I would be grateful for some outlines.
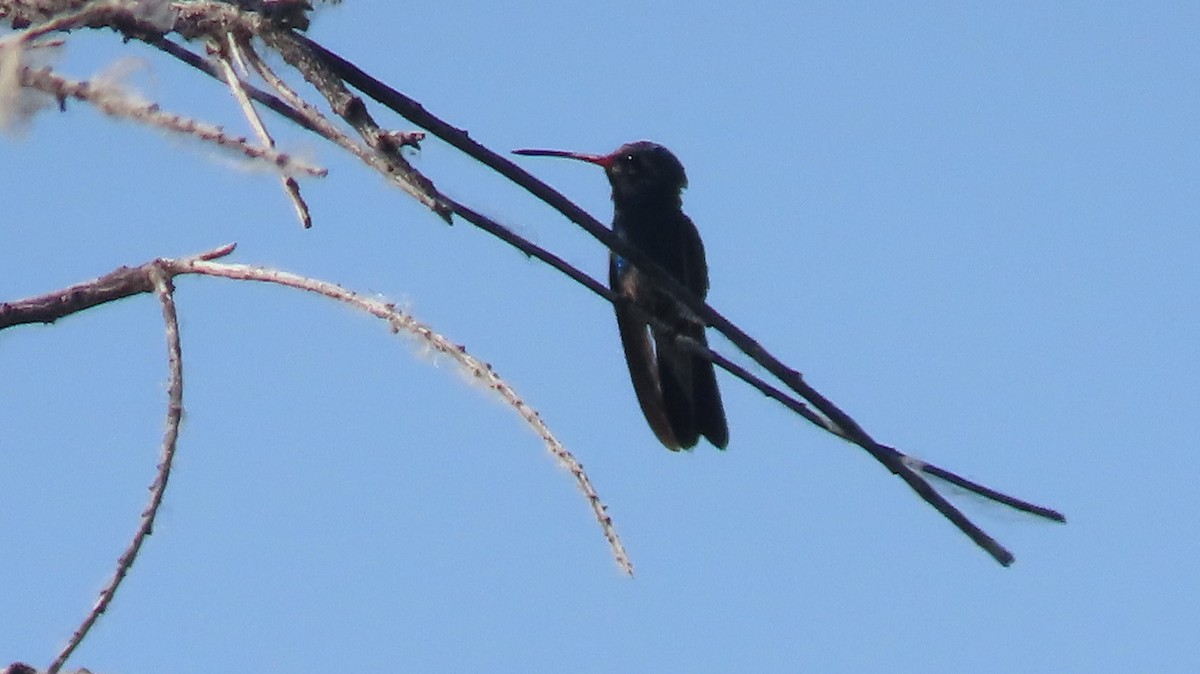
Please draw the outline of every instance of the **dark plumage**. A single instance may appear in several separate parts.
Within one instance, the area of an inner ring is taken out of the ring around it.
[[[609,287],[620,296],[631,299],[636,306],[616,305],[617,324],[635,392],[647,421],[662,444],[673,450],[693,447],[702,435],[720,449],[728,444],[727,424],[711,361],[672,343],[676,333],[706,345],[705,325],[629,262],[614,254],[610,256]],[[695,226],[681,208],[681,192],[688,185],[682,163],[664,146],[646,141],[625,144],[609,155],[593,155],[550,150],[517,150],[518,154],[568,157],[603,166],[611,186],[614,205],[613,232],[640,250],[698,297],[704,298],[708,290],[707,266],[702,242]],[[652,333],[642,311],[669,327],[669,332]]]

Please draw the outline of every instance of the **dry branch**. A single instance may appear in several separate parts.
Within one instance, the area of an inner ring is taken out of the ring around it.
[[[0,329],[31,323],[52,323],[64,317],[118,300],[154,291],[162,302],[168,346],[169,380],[166,430],[157,474],[150,490],[151,498],[131,541],[118,560],[116,569],[87,615],[47,671],[56,674],[110,604],[148,536],[152,533],[155,517],[163,499],[175,453],[183,410],[182,358],[172,280],[179,275],[196,274],[246,281],[272,283],[322,295],[348,304],[388,322],[392,332],[410,334],[447,357],[507,403],[542,440],[553,457],[570,473],[588,502],[620,568],[631,576],[634,569],[605,506],[585,471],[573,454],[556,438],[537,412],[488,364],[470,355],[465,349],[389,303],[354,293],[338,285],[274,269],[216,262],[234,251],[233,243],[189,258],[159,258],[135,267],[121,267],[97,279],[36,297],[0,304]]]
[[[423,133],[382,128],[355,89],[496,171],[580,226],[608,249],[629,260],[780,382],[778,387],[702,344],[673,333],[669,326],[655,325],[655,329],[705,357],[822,429],[862,448],[1003,565],[1011,564],[1013,556],[942,497],[925,477],[931,476],[1016,509],[1062,522],[1062,514],[999,492],[875,441],[857,422],[736,325],[687,290],[636,249],[614,236],[607,227],[544,183],[358,67],[297,32],[307,25],[304,2],[258,1],[0,0],[0,17],[22,31],[0,41],[0,106],[15,86],[45,92],[63,104],[68,98],[85,102],[108,114],[213,143],[276,167],[301,221],[308,227],[312,220],[293,174],[324,175],[323,171],[278,151],[254,104],[262,105],[349,152],[448,222],[456,215],[532,257],[541,260],[609,302],[623,301],[590,276],[475,210],[440,193],[432,181],[408,163],[403,149],[422,140]],[[552,434],[535,412],[486,364],[390,304],[357,295],[338,286],[276,270],[217,262],[233,250],[232,244],[191,258],[154,260],[134,268],[120,268],[96,280],[35,298],[0,304],[0,329],[28,323],[45,323],[125,297],[155,291],[164,307],[171,374],[163,457],[137,531],[91,612],[50,668],[57,671],[105,609],[150,532],[169,477],[182,409],[182,368],[171,281],[177,275],[196,274],[279,284],[316,293],[350,304],[388,322],[393,331],[416,335],[498,394],[540,436],[550,452],[570,471],[598,520],[618,563],[629,574],[633,570],[604,506],[579,463]],[[48,69],[31,69],[20,60],[26,50],[46,43],[45,36],[85,28],[113,29],[125,39],[141,40],[227,84],[260,140],[260,147],[192,118],[165,112],[110,85],[71,80]],[[294,91],[258,54],[254,45],[265,45],[313,86],[343,124],[339,125]],[[268,93],[248,81],[255,76],[276,93]],[[193,50],[175,39],[202,44]]]
[[[286,153],[278,152],[269,143],[262,147],[250,144],[245,138],[232,136],[218,126],[204,123],[182,115],[163,111],[157,104],[140,101],[113,86],[69,79],[55,73],[48,68],[34,69],[22,66],[19,70],[18,78],[21,85],[51,95],[62,104],[69,98],[88,103],[110,116],[140,123],[168,132],[187,136],[242,155],[249,159],[265,162],[284,174],[285,179],[291,179],[289,174],[304,174],[314,177],[325,177],[326,169],[312,166]]]
[[[173,296],[174,288],[170,277],[161,268],[150,268],[144,275],[161,302],[167,345],[169,379],[166,421],[160,461],[155,478],[150,488],[150,500],[140,519],[139,526],[126,549],[119,558],[115,572],[103,589],[93,607],[47,670],[47,674],[56,674],[83,640],[111,602],[117,590],[135,561],[147,537],[151,534],[158,511],[163,501],[176,451],[180,425],[183,415],[183,383],[182,356],[178,320]]]
[[[623,240],[568,198],[470,137],[467,132],[440,119],[413,100],[366,73],[353,64],[304,36],[297,36],[313,54],[319,55],[345,82],[492,169],[540,199],[586,231],[614,253],[627,260],[652,277],[656,283],[802,399],[798,400],[767,384],[765,388],[749,378],[744,368],[729,368],[729,360],[713,358],[713,352],[688,342],[683,343],[748,383],[781,402],[827,432],[861,447],[892,473],[897,475],[919,496],[1002,565],[1009,566],[1016,558],[934,489],[924,473],[945,479],[964,489],[1022,511],[1059,522],[1066,522],[1062,513],[1000,493],[874,440],[855,420],[804,380],[800,372],[782,362],[744,331],[700,299],[641,252]],[[479,213],[448,199],[454,213],[492,234],[547,263],[611,301],[616,301],[611,294],[598,291],[600,284],[564,262]]]
[[[215,262],[233,252],[234,246],[230,244],[199,255],[186,258],[159,258],[136,267],[122,267],[95,280],[36,297],[0,304],[0,330],[17,325],[36,323],[51,323],[63,317],[110,302],[155,290],[157,274],[168,280],[180,275],[196,274],[246,281],[271,283],[318,294],[350,305],[388,322],[393,332],[403,332],[418,338],[434,350],[451,358],[462,370],[494,392],[515,411],[544,442],[548,450],[573,476],[579,489],[585,496],[610,545],[615,560],[626,573],[632,574],[632,566],[603,503],[580,463],[553,434],[535,410],[488,364],[470,355],[464,347],[447,338],[392,304],[349,291],[335,284],[270,268]]]
[[[782,362],[744,331],[688,291],[635,248],[622,241],[597,220],[550,187],[468,136],[467,132],[435,116],[418,103],[367,74],[358,67],[294,30],[296,25],[235,4],[200,1],[172,3],[171,25],[150,22],[127,11],[127,3],[101,2],[85,7],[78,2],[45,0],[18,2],[0,0],[0,17],[10,16],[16,26],[44,21],[29,32],[39,34],[82,27],[107,27],[154,45],[242,91],[241,97],[260,101],[351,152],[448,221],[453,213],[526,253],[549,264],[609,301],[617,301],[599,282],[484,215],[441,194],[429,179],[411,167],[401,152],[405,135],[379,127],[363,100],[349,90],[354,88],[486,165],[568,217],[612,251],[639,267],[678,300],[793,392],[788,394],[721,356],[686,339],[682,342],[821,428],[864,449],[1000,563],[1008,566],[1013,560],[1011,553],[980,529],[937,492],[925,476],[943,478],[969,491],[1039,516],[1064,521],[1062,514],[1008,496],[875,441],[856,421],[805,381],[798,371]],[[274,88],[283,100],[236,82],[236,75],[227,68],[224,73],[164,37],[168,33],[210,44],[247,44],[250,36],[258,37],[318,90],[333,112],[355,131],[362,141],[352,140],[304,102],[246,50],[248,65]],[[60,13],[47,12],[46,6],[58,6]]]

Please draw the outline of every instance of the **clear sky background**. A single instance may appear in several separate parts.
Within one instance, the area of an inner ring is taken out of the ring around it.
[[[394,299],[506,375],[589,470],[637,566],[633,580],[619,573],[581,495],[510,409],[377,320],[300,292],[198,277],[179,279],[187,409],[178,462],[157,528],[117,600],[71,664],[99,672],[324,671],[981,671],[1196,672],[1200,667],[1200,364],[1200,57],[1196,3],[563,3],[402,3],[354,0],[320,11],[309,34],[497,150],[540,146],[603,152],[640,137],[667,144],[688,167],[685,206],[707,242],[712,304],[794,367],[882,441],[1068,514],[1067,526],[1037,523],[966,499],[957,501],[1019,558],[1002,569],[860,450],[824,434],[725,374],[719,375],[731,429],[730,449],[671,454],[658,445],[635,404],[608,304],[463,222],[449,227],[359,164],[268,115],[283,147],[331,168],[329,178],[303,182],[317,224],[302,231],[273,176],[208,148],[104,117],[83,104],[41,114],[23,135],[0,137],[0,302],[50,291],[128,265],[239,242],[234,261],[277,266]],[[46,665],[91,604],[134,528],[158,457],[167,371],[158,301],[146,295],[61,321],[0,332],[0,659]],[[603,278],[606,250],[566,220],[443,144],[429,141],[413,161],[446,191]],[[82,78],[138,55],[127,82],[166,107],[250,133],[223,87],[147,48],[99,32],[74,35],[57,66]],[[523,157],[522,164],[607,222],[611,211],[605,179],[594,166]],[[381,112],[384,125],[412,127]]]

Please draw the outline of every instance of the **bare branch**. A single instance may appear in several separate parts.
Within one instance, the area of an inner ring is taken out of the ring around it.
[[[233,279],[273,283],[311,292],[349,304],[388,322],[394,332],[406,332],[422,340],[433,349],[449,357],[464,371],[483,383],[509,405],[543,440],[548,450],[575,478],[577,486],[587,499],[620,567],[629,575],[633,575],[633,568],[605,506],[580,463],[551,432],[538,413],[524,401],[514,389],[496,373],[490,365],[470,355],[465,347],[452,342],[392,304],[360,295],[333,284],[273,269],[213,262],[194,258],[177,261],[164,261],[168,269],[177,274],[194,273]]]
[[[366,73],[353,64],[304,36],[297,36],[312,52],[325,60],[331,70],[352,86],[499,173],[546,203],[582,228],[614,253],[630,261],[682,304],[811,405],[803,417],[823,429],[862,448],[892,473],[898,476],[923,499],[1001,564],[1007,566],[1014,561],[1013,555],[942,497],[924,477],[910,466],[910,456],[875,440],[851,417],[806,382],[798,371],[786,365],[745,332],[692,293],[639,250],[615,235],[592,216],[552,188],[468,136],[467,132],[435,116],[418,103]],[[486,217],[452,201],[448,201],[454,213],[512,244],[520,237]],[[595,291],[595,281],[584,282],[582,272],[566,272],[563,261],[522,239],[519,249],[548,263]],[[1058,521],[1066,521],[1058,511],[1031,505],[1024,511]],[[1026,502],[1002,494],[999,502],[1009,505]],[[976,484],[975,493],[990,498],[993,491]],[[798,411],[804,405],[794,399],[789,407]],[[958,477],[960,486],[971,482]],[[921,460],[920,465],[931,467]]]
[[[360,98],[349,92],[350,85],[488,166],[562,213],[614,252],[634,264],[683,305],[723,335],[794,394],[787,394],[701,345],[674,335],[685,347],[697,351],[828,432],[861,447],[1002,564],[1011,564],[1013,556],[937,493],[924,476],[938,477],[993,500],[1043,517],[1063,521],[1061,513],[1002,494],[877,442],[851,417],[805,381],[799,372],[780,361],[745,332],[691,293],[639,251],[615,236],[609,229],[547,185],[469,137],[466,131],[451,125],[425,110],[420,104],[362,71],[356,66],[266,14],[249,11],[227,3],[198,1],[172,5],[178,11],[170,27],[152,24],[104,2],[82,10],[79,3],[64,0],[56,5],[74,15],[68,20],[18,6],[17,16],[26,21],[42,20],[48,24],[31,29],[39,34],[78,27],[112,26],[128,37],[144,40],[242,90],[242,97],[261,101],[353,153],[448,221],[454,213],[520,250],[547,263],[609,301],[617,301],[603,285],[546,251],[465,205],[443,196],[400,152],[408,137],[379,127]],[[362,142],[352,140],[300,99],[246,47],[242,49],[247,63],[288,102],[239,84],[233,72],[219,73],[215,68],[162,36],[169,30],[187,39],[205,39],[216,44],[227,42],[242,47],[250,35],[258,36],[318,90],[335,112],[360,135]],[[10,3],[0,2],[0,17],[11,14]]]
[[[269,29],[256,34],[269,46],[273,48],[312,85],[324,96],[334,112],[353,128],[371,148],[382,155],[388,161],[388,173],[396,183],[450,224],[451,213],[444,199],[431,180],[415,169],[402,154],[401,147],[392,142],[390,134],[378,125],[367,109],[361,98],[350,93],[342,79],[331,70],[324,59],[317,58],[309,48],[310,42],[295,32]]]
[[[153,291],[153,284],[141,268],[122,267],[97,279],[44,295],[0,304],[0,329],[22,324],[39,323],[52,323],[63,317],[101,304],[137,294]]]
[[[114,598],[115,594],[137,557],[147,537],[152,533],[155,519],[164,497],[176,451],[180,423],[183,415],[183,384],[182,359],[178,320],[174,302],[171,278],[162,268],[151,264],[139,268],[158,296],[162,305],[167,345],[169,378],[167,411],[161,458],[155,478],[150,488],[150,500],[140,519],[139,525],[130,543],[118,560],[117,568],[91,610],[47,670],[48,674],[56,674],[83,640]]]
[[[214,78],[227,84],[223,72],[214,64],[184,47],[163,37],[159,36],[143,38],[148,44]],[[307,117],[275,96],[244,82],[242,87],[252,99],[306,130],[317,132],[317,128],[311,125]]]
[[[113,87],[65,78],[46,68],[36,70],[21,66],[19,73],[20,85],[48,93],[61,101],[71,98],[90,103],[108,115],[142,123],[169,132],[185,135],[238,153],[250,159],[261,161],[284,173],[301,173],[316,177],[326,176],[326,170],[309,165],[288,154],[249,144],[245,138],[229,136],[218,126],[208,124],[177,114],[165,112],[156,104],[137,100]]]
[[[236,62],[243,73],[248,71],[240,40],[230,33],[225,36],[224,53],[219,60],[225,73],[225,79],[244,113],[261,141],[266,147],[275,148],[275,142],[249,99],[242,80],[233,67],[231,62]],[[281,176],[285,193],[292,202],[303,227],[307,229],[312,227],[312,218],[307,205],[300,193],[299,184],[292,176]],[[251,51],[248,42],[244,45],[246,51]]]
[[[507,403],[544,442],[548,450],[572,475],[588,502],[612,550],[613,557],[625,572],[632,575],[633,568],[605,506],[580,463],[553,434],[537,412],[504,380],[486,363],[470,355],[464,347],[453,342],[392,304],[358,294],[334,284],[274,269],[215,262],[233,251],[234,245],[230,244],[195,256],[179,259],[160,258],[133,268],[123,267],[93,281],[76,285],[64,290],[10,303],[0,303],[0,329],[16,325],[41,322],[48,323],[70,314],[155,289],[153,275],[161,273],[169,279],[186,274],[198,274],[247,281],[267,282],[315,293],[348,304],[388,322],[394,332],[405,332],[423,341],[431,348],[451,358],[461,370],[480,381]]]

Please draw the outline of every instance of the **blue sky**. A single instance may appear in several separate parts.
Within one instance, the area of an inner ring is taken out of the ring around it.
[[[608,305],[462,222],[450,228],[364,168],[268,116],[284,148],[331,168],[327,179],[302,183],[317,225],[301,231],[274,178],[200,145],[106,118],[80,104],[39,116],[25,135],[1,137],[0,302],[49,291],[152,257],[185,255],[237,240],[236,261],[277,266],[396,300],[506,375],[589,470],[635,562],[635,579],[619,574],[581,496],[515,416],[440,360],[363,314],[288,290],[193,277],[178,280],[188,410],[176,469],[156,531],[113,606],[71,663],[98,671],[397,671],[1195,671],[1200,665],[1198,386],[1200,330],[1200,61],[1195,3],[854,4],[536,3],[467,8],[357,0],[319,12],[309,34],[494,148],[552,147],[601,152],[642,137],[670,146],[689,170],[685,206],[707,242],[712,304],[792,365],[882,441],[1068,514],[1068,526],[1035,523],[982,504],[958,502],[1018,556],[1009,570],[998,566],[860,450],[825,435],[731,378],[719,374],[731,430],[730,449],[671,454],[657,444],[636,407]],[[158,304],[149,295],[0,337],[0,537],[7,552],[0,568],[0,658],[46,664],[87,610],[136,524],[157,459],[165,399],[165,362]],[[428,142],[413,161],[447,192],[602,278],[606,251],[567,221],[439,142]],[[127,81],[166,107],[249,133],[227,90],[149,50],[98,32],[75,36],[57,63],[65,75],[88,77],[130,54],[142,60]],[[529,157],[519,162],[605,221],[611,215],[606,182],[593,166]]]

